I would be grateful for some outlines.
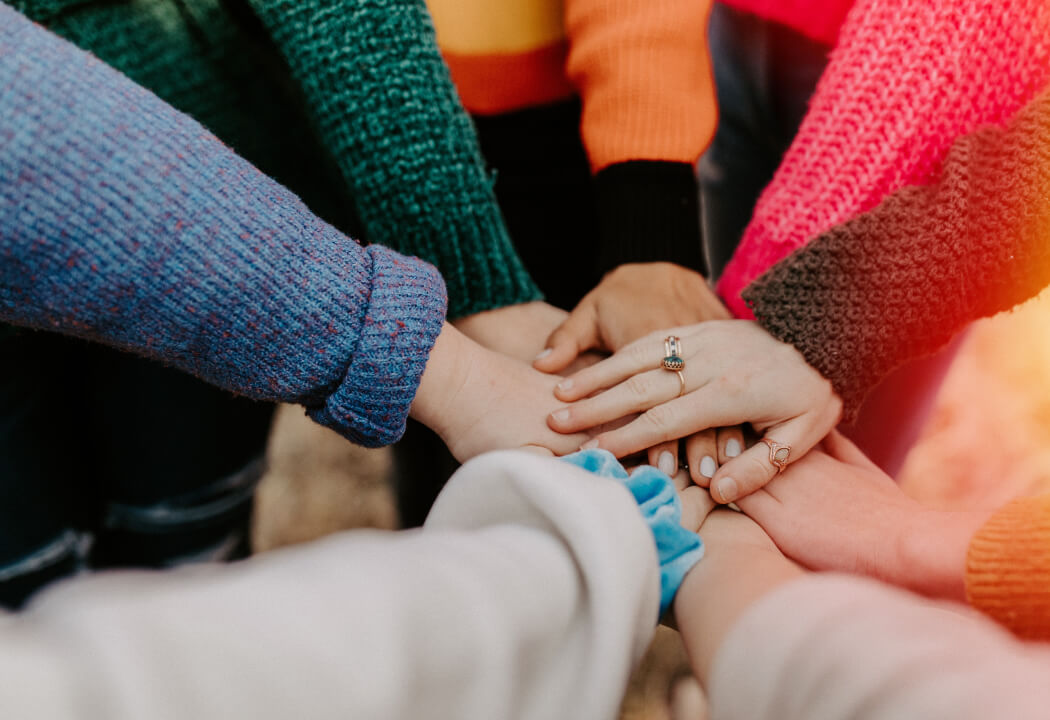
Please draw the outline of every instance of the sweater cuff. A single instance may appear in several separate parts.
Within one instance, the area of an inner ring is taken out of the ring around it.
[[[452,320],[489,310],[543,299],[543,294],[533,280],[515,250],[494,201],[490,209],[480,211],[474,218],[463,217],[440,227],[428,228],[424,238],[399,244],[401,251],[407,254],[414,254],[438,267],[447,286],[448,300],[448,319]],[[390,236],[397,232],[392,228]]]
[[[632,160],[611,165],[598,172],[593,179],[602,240],[598,271],[603,275],[624,263],[659,262],[672,262],[707,275],[701,239],[698,185],[694,169],[690,164],[666,161]]]
[[[974,537],[968,550],[966,572],[966,592],[969,603],[1024,639],[1050,641],[1050,563],[1050,493],[1034,497],[1015,500],[994,514]]]
[[[326,399],[323,406],[309,409],[308,414],[316,421],[339,432],[353,442],[369,447],[376,447],[393,443],[404,433],[409,410],[415,395],[430,352],[442,327],[446,309],[446,294],[441,275],[432,266],[411,261],[382,246],[368,246],[367,251],[372,260],[372,290],[368,305],[361,322],[358,340],[342,382]]]
[[[613,478],[623,483],[632,494],[653,537],[660,566],[661,598],[659,612],[661,617],[669,609],[685,576],[704,555],[704,545],[699,535],[686,529],[681,525],[682,505],[672,481],[665,473],[650,465],[642,465],[629,474],[610,452],[599,449],[591,449],[564,456],[563,460],[599,476]]]

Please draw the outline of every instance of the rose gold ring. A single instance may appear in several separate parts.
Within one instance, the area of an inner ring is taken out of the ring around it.
[[[777,474],[782,473],[787,466],[790,457],[791,449],[789,445],[779,443],[768,438],[762,438],[761,442],[765,443],[769,448],[769,462],[777,468]]]

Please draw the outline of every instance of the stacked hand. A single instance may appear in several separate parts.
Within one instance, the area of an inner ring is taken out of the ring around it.
[[[608,449],[618,457],[709,429],[747,423],[760,435],[788,448],[774,459],[796,461],[831,431],[841,416],[841,402],[826,379],[808,365],[795,348],[777,340],[752,321],[730,320],[705,322],[693,326],[654,333],[627,346],[609,358],[573,374],[557,385],[556,398],[573,404],[552,413],[549,423],[557,431],[577,433],[626,416],[641,414],[623,427],[599,434],[589,445]],[[719,453],[724,462],[710,478],[703,470],[703,453],[711,451],[710,440],[692,439],[686,444],[693,481],[710,489],[717,502],[732,502],[767,484],[779,470],[773,458],[777,448],[759,442],[735,457]],[[666,336],[679,336],[684,364],[680,374],[661,368]]]

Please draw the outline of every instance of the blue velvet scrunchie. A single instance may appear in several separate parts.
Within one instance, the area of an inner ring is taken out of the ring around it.
[[[633,495],[654,538],[660,565],[661,585],[660,616],[669,608],[686,573],[703,557],[704,547],[700,536],[681,527],[682,506],[670,477],[654,467],[646,465],[636,468],[630,475],[610,452],[600,449],[589,449],[565,456],[563,460],[600,476],[614,478],[624,483]]]

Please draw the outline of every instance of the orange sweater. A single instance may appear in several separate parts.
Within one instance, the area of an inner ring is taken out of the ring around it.
[[[477,114],[499,114],[565,99],[577,92],[583,100],[582,135],[594,172],[614,163],[631,160],[660,160],[694,163],[712,138],[716,122],[713,82],[705,39],[709,0],[428,0],[439,43],[466,109]]]
[[[967,558],[966,581],[967,598],[972,605],[1007,627],[1020,637],[1033,640],[1050,641],[1050,494],[1013,501],[1000,510],[984,525],[971,542]]]

